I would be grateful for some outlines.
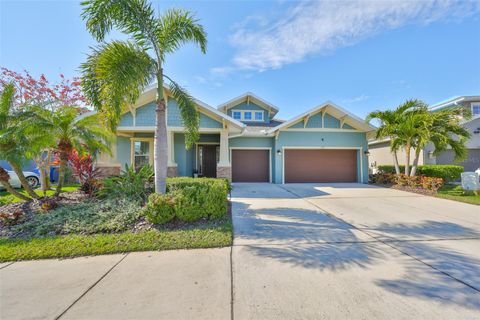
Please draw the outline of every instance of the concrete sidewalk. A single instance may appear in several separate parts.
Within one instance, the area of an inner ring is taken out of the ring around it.
[[[10,265],[6,264],[0,270],[0,319],[229,319],[231,312],[231,291],[230,248],[202,250],[179,250],[171,251],[130,253],[126,255],[111,255],[60,260],[47,260],[16,262]]]

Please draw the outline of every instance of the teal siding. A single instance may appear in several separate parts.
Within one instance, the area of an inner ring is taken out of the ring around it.
[[[320,113],[318,113],[310,117],[307,123],[307,128],[322,128],[322,114]]]
[[[119,126],[133,126],[133,117],[131,113],[132,112],[126,112],[122,117],[119,123]]]
[[[277,140],[274,140],[275,144],[275,150],[282,150],[283,147],[324,147],[326,150],[329,147],[337,147],[354,148],[363,147],[362,151],[369,150],[365,133],[347,132],[281,132]],[[276,155],[275,151],[275,166],[274,183],[282,183],[282,155]],[[360,157],[362,157],[363,165],[363,182],[368,182],[368,158],[363,153],[357,155],[358,170],[357,175],[360,179]]]
[[[201,134],[199,138],[198,143],[207,142],[220,142],[220,135],[218,134]]]
[[[345,123],[344,124],[342,128],[345,129],[355,129],[353,127]]]
[[[117,142],[116,140],[117,146],[117,160],[119,164],[120,164],[122,169],[127,165],[130,166],[131,164],[131,143],[130,138],[124,137],[117,137]]]
[[[250,102],[250,103],[243,102],[243,103],[237,105],[233,107],[228,109],[227,114],[232,117],[232,110],[246,110],[263,111],[264,115],[264,123],[270,123],[270,119],[268,116],[268,111],[254,103]],[[258,121],[254,121],[252,122],[248,122],[249,124],[251,123],[252,125],[260,123]]]
[[[175,100],[169,98],[167,106],[168,106],[167,113],[167,122],[168,126],[173,127],[183,127],[184,124],[182,119],[180,110]],[[223,128],[222,123],[200,112],[200,128]]]
[[[340,120],[332,116],[327,113],[325,113],[324,118],[324,124],[325,128],[340,128]]]
[[[229,147],[232,148],[270,148],[271,152],[271,166],[270,171],[271,169],[272,182],[275,182],[275,169],[276,165],[275,160],[275,156],[276,152],[274,138],[272,137],[240,137],[236,138],[229,139]]]
[[[193,147],[188,150],[185,149],[185,135],[182,133],[174,133],[174,149],[175,161],[177,164],[177,174],[180,176],[192,176],[193,172],[193,167],[195,156],[195,147]]]
[[[152,102],[136,109],[136,126],[155,126],[155,122],[156,116],[155,112],[156,106],[154,102]]]
[[[296,123],[288,127],[291,128],[304,128],[304,122],[303,120],[301,121]]]

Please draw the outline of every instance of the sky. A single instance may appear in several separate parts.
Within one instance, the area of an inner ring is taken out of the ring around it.
[[[214,107],[248,91],[252,92],[281,109],[276,118],[288,119],[330,100],[363,118],[370,111],[394,108],[409,98],[419,98],[431,105],[456,95],[480,95],[480,1],[429,0],[409,1],[267,1],[204,1],[151,1],[158,13],[172,7],[179,7],[193,11],[208,33],[208,47],[205,56],[195,45],[187,45],[166,59],[165,72],[186,88],[196,98]],[[79,66],[96,43],[87,30],[80,16],[82,9],[79,1],[53,1],[0,0],[0,66],[19,71],[25,69],[37,76],[44,74],[55,83],[61,73],[68,77],[79,76]],[[125,35],[113,32],[108,39],[126,39]]]

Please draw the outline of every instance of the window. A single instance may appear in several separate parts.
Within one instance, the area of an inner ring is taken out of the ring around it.
[[[134,162],[135,170],[139,170],[140,168],[149,164],[150,162],[150,143],[147,141],[135,141],[134,144]]]
[[[472,116],[480,116],[480,103],[472,103],[471,106]]]
[[[235,120],[248,121],[256,121],[254,122],[264,121],[264,111],[250,110],[232,110],[232,116]]]

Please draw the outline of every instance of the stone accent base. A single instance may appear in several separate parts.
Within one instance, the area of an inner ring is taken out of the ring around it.
[[[121,170],[119,166],[102,166],[97,168],[99,171],[99,176],[103,178],[106,177],[112,176],[116,176],[120,175]]]
[[[173,177],[177,176],[177,167],[175,166],[171,166],[173,167],[168,167],[167,170],[167,177]]]
[[[227,167],[223,167],[217,166],[217,178],[226,178],[231,181],[232,177],[232,173],[231,166]]]

